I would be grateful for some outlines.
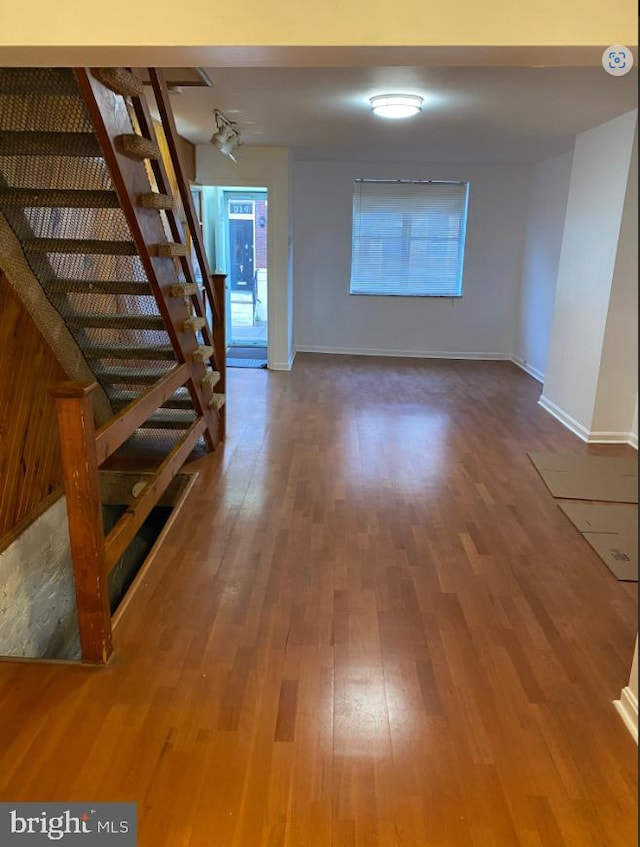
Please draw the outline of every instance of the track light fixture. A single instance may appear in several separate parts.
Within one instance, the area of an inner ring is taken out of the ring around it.
[[[222,154],[228,156],[235,162],[238,160],[244,146],[241,141],[240,134],[236,124],[232,122],[220,111],[216,109],[214,112],[214,117],[216,124],[216,130],[210,139],[211,143],[219,149]]]

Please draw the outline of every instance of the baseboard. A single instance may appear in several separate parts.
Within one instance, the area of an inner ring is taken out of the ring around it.
[[[627,728],[635,740],[636,744],[638,743],[638,701],[631,689],[627,686],[622,690],[620,698],[612,703],[620,715]]]
[[[289,371],[292,369],[294,361],[296,356],[297,350],[294,350],[291,354],[286,362],[279,362],[269,363],[269,370],[280,371]]]
[[[633,433],[627,432],[601,431],[589,430],[577,421],[543,394],[537,403],[583,441],[592,444],[628,444],[637,448],[637,436]]]
[[[589,441],[590,431],[562,409],[542,394],[537,403],[548,412],[572,432],[585,442]]]
[[[385,349],[381,348],[352,348],[330,347],[311,345],[302,345],[297,347],[297,353],[314,353],[347,355],[393,357],[402,358],[424,358],[491,361],[496,360],[510,360],[510,356],[502,353],[490,352],[447,352]]]
[[[592,431],[587,439],[589,443],[614,444],[619,443],[626,444],[637,447],[637,437],[635,437],[635,445],[633,441],[634,437],[634,433],[622,432]]]
[[[545,374],[540,371],[524,360],[520,357],[515,355],[511,357],[511,361],[535,379],[540,383],[544,383]]]

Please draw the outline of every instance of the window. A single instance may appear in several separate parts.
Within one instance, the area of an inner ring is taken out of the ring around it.
[[[469,184],[464,182],[385,180],[359,180],[354,182],[351,278],[349,293],[371,295],[430,296],[460,297],[462,293],[463,263]]]

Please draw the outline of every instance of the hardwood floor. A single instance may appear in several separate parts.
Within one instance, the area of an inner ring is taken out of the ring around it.
[[[106,669],[4,663],[0,665],[0,800],[137,801],[141,845],[147,847],[623,847],[636,844],[636,746],[611,704],[628,681],[637,624],[636,585],[618,583],[558,508],[527,457],[526,450],[634,454],[630,447],[587,447],[536,405],[541,386],[509,363],[402,360],[299,355],[292,374],[245,370],[229,371],[228,443],[195,463],[201,475],[152,568],[115,630],[115,657]]]

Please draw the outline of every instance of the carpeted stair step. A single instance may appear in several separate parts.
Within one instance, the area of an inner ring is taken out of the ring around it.
[[[165,330],[165,324],[162,316],[118,313],[114,314],[94,313],[78,313],[67,316],[66,322],[69,326],[79,328],[103,328],[143,330]]]
[[[113,92],[125,96],[142,96],[144,91],[144,85],[142,81],[132,73],[125,68],[97,68],[92,71],[94,77]]]
[[[213,347],[204,345],[199,345],[196,349],[191,352],[190,357],[192,361],[197,362],[203,362],[211,358],[214,352]]]
[[[206,326],[206,319],[202,317],[193,316],[188,318],[182,322],[182,331],[186,333],[189,332],[198,332]]]
[[[25,239],[21,242],[26,253],[50,253],[92,255],[124,255],[129,256],[138,255],[134,242],[124,241],[81,239],[35,238],[31,239]]]
[[[79,96],[78,87],[73,74],[68,68],[50,68],[33,70],[33,68],[0,68],[0,95],[72,95]]]
[[[187,256],[187,249],[186,245],[178,242],[162,242],[162,243],[155,245],[155,251],[157,256],[165,258],[179,258]]]
[[[147,386],[152,385],[165,377],[171,372],[170,368],[162,368],[145,369],[143,372],[136,368],[120,367],[95,367],[93,371],[97,379],[102,383],[106,385],[132,385]]]
[[[225,403],[227,397],[223,394],[214,394],[208,404],[209,408],[214,408],[218,411]]]
[[[115,191],[88,190],[33,189],[27,188],[8,188],[0,190],[0,207],[37,208],[53,207],[68,208],[119,208],[119,201]]]
[[[70,158],[102,158],[102,152],[96,137],[92,133],[68,132],[14,131],[0,132],[0,156],[52,156]]]
[[[86,358],[91,359],[162,360],[175,360],[175,354],[172,347],[168,345],[155,347],[138,345],[127,345],[120,344],[116,345],[93,345],[83,346],[83,352]]]
[[[195,411],[193,413],[174,411],[157,411],[139,427],[142,429],[159,429],[186,430],[193,424],[197,417]]]
[[[213,388],[217,385],[220,380],[221,376],[218,371],[209,370],[203,378],[201,383],[204,390],[208,390],[213,391]]]
[[[194,283],[179,283],[171,286],[171,296],[176,297],[186,297],[195,296],[200,290],[198,285]]]
[[[172,210],[174,207],[174,199],[171,195],[154,192],[149,192],[138,195],[137,200],[139,206],[149,209],[164,210]]]
[[[49,293],[58,294],[76,293],[91,294],[103,294],[149,296],[153,296],[147,282],[141,282],[130,280],[86,280],[52,279],[45,283],[45,288]]]
[[[163,404],[162,408],[169,409],[195,410],[189,390],[183,387],[177,390],[174,395]],[[125,390],[127,391],[120,391],[110,396],[110,401],[114,410],[120,410],[140,396],[140,392]]]
[[[136,134],[126,134],[117,137],[116,142],[124,154],[132,158],[142,161],[148,159],[157,160],[161,158],[161,153],[157,144],[149,139],[143,137]]]

